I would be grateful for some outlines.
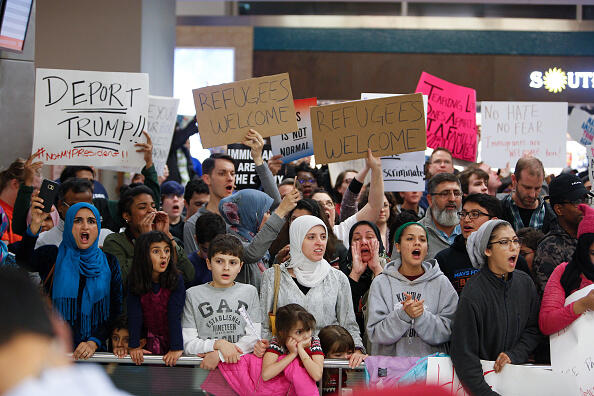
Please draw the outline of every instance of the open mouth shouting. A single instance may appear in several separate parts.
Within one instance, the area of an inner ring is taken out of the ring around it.
[[[465,224],[462,229],[463,229],[463,232],[469,234],[475,231],[475,227],[471,225]]]
[[[421,255],[421,249],[417,248],[418,249],[415,249],[411,252],[412,258],[416,260],[420,260],[422,258]]]
[[[369,261],[369,260],[371,257],[371,251],[368,246],[364,245],[360,247],[360,254],[361,258],[364,262]]]
[[[518,256],[516,255],[512,255],[508,257],[508,262],[511,269],[515,268]]]
[[[80,234],[80,238],[81,244],[85,245],[89,245],[90,241],[90,236],[88,232],[81,232]]]

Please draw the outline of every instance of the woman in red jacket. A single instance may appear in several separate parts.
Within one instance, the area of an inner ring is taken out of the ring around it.
[[[594,310],[594,288],[585,296],[566,306],[565,301],[567,297],[577,290],[584,288],[594,283],[594,210],[585,204],[580,204],[578,208],[585,214],[579,225],[577,234],[578,242],[575,253],[569,263],[563,263],[557,266],[551,275],[546,285],[541,305],[539,317],[539,326],[543,334],[548,335],[555,333],[567,327],[583,313],[589,310]]]

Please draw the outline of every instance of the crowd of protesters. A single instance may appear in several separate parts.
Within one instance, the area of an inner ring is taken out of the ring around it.
[[[436,148],[427,160],[425,191],[385,192],[380,161],[369,150],[363,169],[346,169],[331,184],[327,166],[310,167],[309,159],[281,166],[277,157],[263,161],[264,139],[252,129],[242,142],[250,148],[261,188],[235,191],[236,162],[228,155],[215,153],[201,163],[201,176],[195,174],[185,186],[172,179],[160,182],[152,158],[152,141],[137,144],[146,165],[115,201],[109,199],[91,167],[67,166],[61,174],[56,200],[48,206],[39,195],[41,162],[34,157],[13,162],[0,176],[0,258],[5,266],[17,266],[30,272],[57,315],[69,325],[74,359],[87,360],[100,350],[141,363],[145,354],[163,355],[163,363],[172,367],[182,355],[203,357],[201,368],[220,369],[230,386],[247,388],[258,382],[269,394],[285,394],[291,386],[318,393],[316,382],[322,380],[325,393],[335,392],[337,377],[323,370],[324,357],[348,359],[350,367],[357,367],[370,355],[420,358],[440,351],[450,354],[461,382],[472,395],[494,394],[483,378],[481,360],[493,360],[496,373],[506,364],[549,363],[548,336],[568,326],[583,313],[594,308],[594,291],[565,307],[565,297],[594,282],[594,212],[591,195],[580,175],[570,170],[545,181],[546,173],[539,158],[523,157],[514,165],[514,172],[491,169],[486,163],[471,164],[461,171],[455,169],[452,154],[445,148]],[[24,331],[51,336],[47,321]],[[286,177],[277,186],[275,176]],[[504,191],[511,180],[511,192]]]

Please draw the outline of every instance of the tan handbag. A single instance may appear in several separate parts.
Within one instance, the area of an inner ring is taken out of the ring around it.
[[[275,336],[276,334],[276,330],[275,323],[277,306],[278,300],[278,296],[280,284],[280,264],[274,264],[274,289],[273,308],[272,312],[269,312],[268,314],[270,321],[270,327],[272,335]]]

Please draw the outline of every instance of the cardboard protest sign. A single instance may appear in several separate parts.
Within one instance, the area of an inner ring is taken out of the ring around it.
[[[317,98],[304,99],[294,100],[298,130],[294,132],[270,137],[273,155],[283,155],[281,159],[285,164],[307,156],[313,155],[313,144],[311,128],[310,107],[317,106]]]
[[[494,361],[481,360],[482,369],[485,380],[492,390],[503,396],[547,395],[554,396],[562,395],[571,396],[578,394],[575,382],[571,377],[554,373],[547,369],[518,365],[506,364],[500,373],[495,373],[493,369]],[[463,387],[454,369],[451,359],[447,357],[428,357],[426,384],[437,385],[454,396],[470,396]]]
[[[566,374],[575,378],[581,394],[591,394],[594,390],[594,340],[591,338],[594,331],[594,312],[586,311],[570,325],[556,334],[550,336],[551,365],[554,372]],[[565,306],[587,295],[590,291],[594,289],[594,285],[590,285],[575,292],[566,298]]]
[[[369,147],[375,156],[382,156],[424,150],[426,145],[425,119],[421,94],[406,95],[360,101],[354,101],[324,106],[311,107],[313,139],[316,162],[322,164],[366,157]]]
[[[455,158],[473,162],[476,160],[477,146],[476,107],[476,93],[474,89],[454,84],[436,77],[423,71],[420,78],[415,92],[419,92],[428,95],[427,126],[427,146],[432,148],[443,147],[448,148]]]
[[[376,93],[361,93],[361,100],[365,100],[395,96],[401,96],[406,94],[396,94]],[[427,121],[428,99],[428,95],[423,95],[423,105],[424,109],[425,119]]]
[[[592,184],[594,184],[594,146],[588,146],[587,145],[586,150],[588,161],[588,175]]]
[[[405,153],[397,155],[383,157],[381,158],[384,183],[384,190],[392,192],[407,191],[424,191],[425,187],[424,178],[424,161],[425,163],[424,151]],[[401,96],[402,94],[363,93],[361,93],[361,99],[364,100],[394,96]],[[425,118],[427,121],[428,96],[423,94],[423,101]]]
[[[246,188],[259,189],[261,185],[261,181],[257,175],[254,162],[251,156],[251,149],[247,146],[240,143],[236,143],[234,144],[227,145],[227,154],[235,160],[236,166],[236,174],[235,172],[236,185],[235,190],[241,190]],[[266,161],[273,155],[270,145],[265,144],[262,153],[263,160]],[[284,177],[282,176],[275,176],[275,182],[280,183]]]
[[[144,73],[122,73],[48,69],[39,68],[36,72],[35,104],[33,152],[40,154],[39,158],[47,164],[58,165],[89,165],[101,167],[113,166],[118,167],[143,167],[143,154],[136,152],[135,142],[146,142],[141,132],[146,129],[149,100],[148,98],[149,88],[148,75]]]
[[[424,174],[424,168],[425,158],[424,151],[416,151],[418,152],[405,153],[381,158],[384,183],[384,190],[396,192],[413,191],[424,191],[425,187]]]
[[[153,145],[153,160],[158,176],[163,176],[165,167],[169,153],[176,122],[179,99],[167,97],[155,96],[149,96],[149,104],[147,126],[147,132],[151,137]]]
[[[206,87],[193,90],[197,121],[202,144],[204,148],[208,148],[242,141],[249,129],[255,129],[264,137],[285,133],[291,133],[298,130],[292,93],[289,77],[287,73],[249,79],[236,82]]]
[[[508,161],[512,167],[521,156],[529,155],[539,158],[545,167],[565,167],[566,160],[567,102],[481,102],[482,109],[481,113],[482,121],[482,160],[495,168],[505,168]]]
[[[594,138],[594,116],[587,112],[577,107],[574,107],[568,117],[568,124],[567,128],[570,135],[574,140],[585,146],[591,145]]]

